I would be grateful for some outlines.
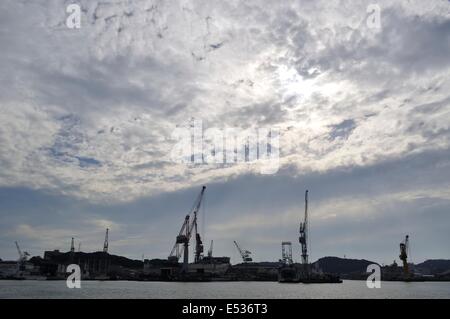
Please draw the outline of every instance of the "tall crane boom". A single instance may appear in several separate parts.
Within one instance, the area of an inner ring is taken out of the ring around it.
[[[194,204],[190,212],[186,216],[179,233],[176,238],[176,240],[168,258],[170,261],[178,262],[183,253],[183,271],[187,271],[187,269],[189,254],[188,246],[193,233],[195,233],[196,242],[195,253],[195,262],[197,262],[202,258],[203,250],[203,245],[199,232],[198,234],[197,219],[197,214],[200,209],[202,202],[206,186],[203,186],[201,191]],[[182,251],[180,246],[184,249]]]
[[[305,209],[304,218],[303,222],[300,222],[299,233],[300,233],[299,240],[301,247],[302,252],[301,256],[302,262],[306,276],[308,273],[308,253],[307,249],[308,237],[308,190],[306,190],[305,195]]]

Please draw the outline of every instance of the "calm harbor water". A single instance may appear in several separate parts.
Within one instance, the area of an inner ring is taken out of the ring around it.
[[[65,281],[8,281],[2,280],[0,284],[0,298],[112,298],[188,298],[192,299],[201,298],[230,298],[234,299],[245,298],[292,298],[296,299],[319,298],[445,298],[450,299],[450,282],[417,282],[413,283],[393,282],[383,282],[380,289],[371,289],[367,288],[365,281],[345,281],[341,284],[281,284],[273,282],[216,282],[194,283],[148,282],[108,281],[82,281],[80,289],[71,289],[67,288]]]

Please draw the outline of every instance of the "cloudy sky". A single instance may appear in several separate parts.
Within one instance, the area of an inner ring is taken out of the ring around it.
[[[0,259],[16,259],[14,240],[33,255],[42,255],[44,250],[55,249],[68,250],[72,236],[85,252],[102,249],[105,227],[110,227],[110,252],[138,259],[145,257],[167,258],[185,215],[203,185],[207,185],[204,211],[200,219],[205,241],[214,240],[214,255],[231,256],[234,262],[240,260],[232,240],[252,251],[255,260],[278,260],[284,239],[294,242],[294,259],[299,260],[298,224],[302,215],[304,190],[310,189],[311,260],[327,255],[368,259],[387,264],[398,258],[398,244],[407,233],[411,238],[411,261],[418,262],[431,258],[450,258],[450,3],[446,1],[186,1],[135,0],[124,1],[2,0],[0,8]],[[248,163],[192,165],[174,162],[170,154],[177,142],[172,132],[186,126],[193,119],[202,120],[204,128],[279,129],[279,171],[274,174],[262,174],[257,166]],[[81,28],[69,29],[66,8],[73,2],[81,6]]]

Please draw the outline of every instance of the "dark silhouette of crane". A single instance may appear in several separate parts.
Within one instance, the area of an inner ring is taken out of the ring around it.
[[[203,255],[203,245],[200,234],[198,232],[197,218],[197,214],[200,209],[202,202],[206,186],[203,186],[201,191],[195,202],[193,207],[189,213],[186,216],[171,252],[168,258],[169,261],[178,262],[183,253],[183,261],[182,272],[187,272],[188,263],[189,259],[189,251],[188,246],[193,233],[195,233],[196,242],[194,255],[195,257],[194,261],[198,262],[202,259]]]
[[[400,253],[399,258],[402,260],[403,264],[403,272],[405,277],[408,277],[409,275],[409,268],[407,260],[409,252],[409,235],[406,235],[404,242],[401,242],[400,245]]]
[[[305,209],[304,218],[303,222],[300,222],[299,233],[300,234],[299,239],[299,243],[301,244],[301,248],[302,252],[301,257],[303,268],[303,269],[305,276],[309,276],[308,255],[307,247],[308,239],[308,190],[306,190],[305,195]]]

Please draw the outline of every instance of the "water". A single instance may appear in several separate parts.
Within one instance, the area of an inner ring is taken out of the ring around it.
[[[371,289],[367,288],[365,281],[345,281],[341,284],[281,284],[274,282],[214,282],[192,283],[156,282],[104,281],[82,281],[80,289],[68,289],[65,281],[10,281],[2,280],[0,284],[0,298],[118,298],[188,298],[192,299],[203,298],[229,298],[233,299],[248,298],[291,298],[296,299],[319,298],[446,298],[450,298],[450,282],[415,282],[411,283],[397,282],[382,282],[380,289]]]

